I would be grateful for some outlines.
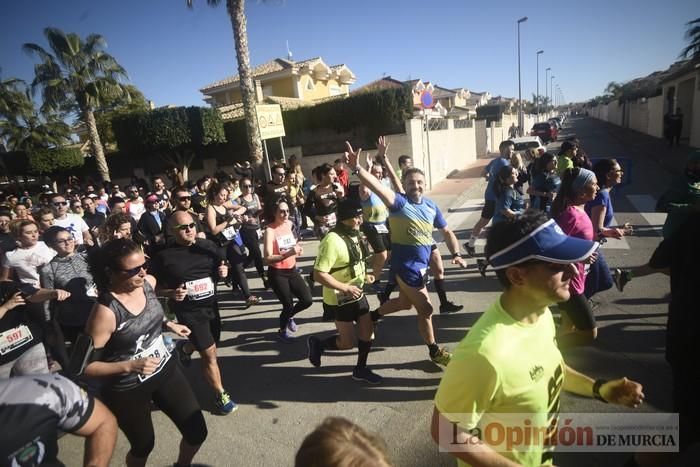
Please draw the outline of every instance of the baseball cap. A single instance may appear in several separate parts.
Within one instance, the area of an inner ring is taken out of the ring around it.
[[[531,260],[535,259],[553,263],[564,264],[580,262],[587,258],[598,249],[600,243],[569,236],[564,233],[554,220],[549,220],[516,242],[491,255],[488,259],[489,263],[494,270],[504,269]]]
[[[338,203],[337,215],[337,219],[340,221],[350,219],[362,215],[362,209],[361,205],[357,202],[352,200],[345,200]]]

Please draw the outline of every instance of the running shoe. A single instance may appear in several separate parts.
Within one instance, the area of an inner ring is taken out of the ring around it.
[[[486,277],[486,272],[488,264],[486,260],[482,259],[478,259],[477,262],[477,267],[482,277]]]
[[[376,385],[381,383],[383,379],[381,376],[371,371],[369,368],[365,367],[361,368],[355,367],[352,374],[352,378],[357,381],[363,381],[373,385]]]
[[[613,273],[614,282],[617,288],[621,292],[623,292],[625,286],[631,279],[631,274],[629,270],[622,269],[616,268]]]
[[[431,361],[435,363],[443,366],[447,366],[450,361],[452,355],[448,352],[446,348],[442,347],[436,354],[430,357]]]
[[[380,303],[380,305],[382,305],[391,298],[390,297],[390,296],[383,291],[377,293],[377,297]]]
[[[261,298],[257,296],[251,295],[246,299],[245,306],[246,309],[261,302]]]
[[[298,326],[295,322],[293,318],[290,318],[287,324],[287,329],[288,331],[293,333],[297,332],[298,328]]]
[[[475,249],[475,247],[470,245],[468,241],[467,243],[463,244],[463,247],[465,251],[469,256],[473,256],[476,254]]]
[[[316,367],[321,367],[321,357],[322,353],[321,344],[320,340],[316,336],[312,336],[307,339],[308,354],[308,358],[311,364]]]
[[[264,289],[266,289],[266,290],[270,288],[270,286],[268,278],[266,274],[263,274],[262,277],[262,281]]]
[[[289,333],[287,329],[283,329],[285,330],[278,330],[277,332],[278,338],[281,342],[286,343],[291,343],[295,340],[293,336]]]
[[[192,353],[189,353],[184,350],[185,345],[189,342],[187,339],[181,339],[176,341],[175,348],[175,352],[180,362],[183,366],[188,367],[191,365],[191,359]]]
[[[440,314],[447,314],[457,312],[462,310],[463,309],[463,305],[458,305],[452,302],[448,301],[443,305],[442,303],[440,306]]]
[[[232,400],[229,394],[225,390],[216,396],[215,404],[218,410],[223,414],[229,414],[236,411],[238,408],[237,404]]]

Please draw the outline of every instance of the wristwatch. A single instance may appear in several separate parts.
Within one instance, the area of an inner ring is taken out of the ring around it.
[[[608,403],[608,401],[604,399],[600,393],[600,389],[602,385],[608,382],[607,380],[601,379],[596,379],[593,384],[592,391],[594,398],[602,402],[607,403]]]
[[[454,258],[452,259],[455,259],[459,257],[460,259],[462,256],[460,252],[455,252],[457,253],[453,253],[452,257]]]
[[[358,165],[355,169],[351,171],[352,176],[353,175],[357,175],[359,174],[360,166]]]

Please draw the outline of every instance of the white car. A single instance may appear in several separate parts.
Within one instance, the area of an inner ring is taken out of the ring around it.
[[[527,137],[511,138],[509,141],[513,142],[515,151],[523,153],[528,151],[530,149],[536,149],[540,156],[546,152],[546,148],[543,143],[541,139],[537,136],[525,136]]]

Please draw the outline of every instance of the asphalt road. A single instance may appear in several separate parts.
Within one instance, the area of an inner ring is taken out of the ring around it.
[[[292,466],[296,450],[307,433],[328,415],[343,416],[384,437],[396,466],[454,466],[453,458],[439,452],[428,434],[433,397],[443,371],[427,359],[427,351],[418,334],[414,310],[383,319],[368,364],[385,379],[381,386],[370,386],[353,381],[349,376],[356,359],[355,351],[324,355],[321,368],[313,368],[306,359],[306,338],[311,335],[329,336],[334,325],[321,322],[320,287],[315,290],[314,305],[296,317],[300,326],[296,342],[284,345],[275,339],[279,305],[272,293],[260,291],[261,282],[255,277],[250,282],[264,298],[263,304],[244,310],[229,291],[221,291],[224,330],[219,352],[224,384],[240,407],[236,413],[223,417],[208,413],[213,407],[212,394],[203,384],[197,359],[187,371],[206,414],[210,435],[196,458],[197,463],[215,466]],[[659,274],[633,280],[621,294],[615,289],[596,295],[599,336],[594,346],[566,353],[565,358],[572,367],[596,377],[611,378],[625,375],[642,383],[648,400],[640,411],[670,411],[670,373],[663,357],[669,285],[668,277]],[[660,240],[659,227],[663,220],[648,207],[669,182],[672,172],[655,158],[664,156],[634,146],[635,138],[601,122],[587,118],[573,118],[566,122],[562,136],[575,134],[591,157],[623,157],[631,159],[631,181],[613,197],[617,221],[633,223],[637,234],[616,245],[614,240],[606,244],[605,255],[611,267],[644,264]],[[446,263],[446,286],[451,300],[465,305],[465,311],[454,315],[433,317],[439,343],[455,347],[483,311],[496,299],[501,288],[493,275],[481,278],[472,259],[466,271],[449,264],[447,247],[439,245]],[[483,184],[475,183],[467,192],[434,197],[460,239],[465,241],[478,216]],[[153,417],[156,428],[156,444],[148,465],[164,465],[174,463],[180,436],[172,423],[154,408]],[[555,456],[556,465],[573,466],[622,465],[628,454],[588,453]],[[565,394],[561,410],[568,412],[624,412],[628,410]],[[83,447],[80,439],[66,435],[60,442],[62,460],[68,465],[80,465]],[[303,268],[308,271],[316,254],[318,241],[305,242]],[[120,434],[112,465],[122,465],[128,446],[124,437]],[[377,305],[376,297],[370,295],[370,305]]]

